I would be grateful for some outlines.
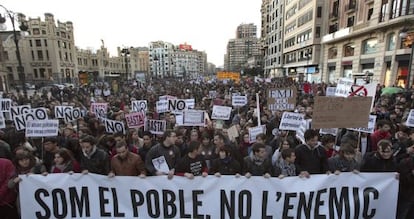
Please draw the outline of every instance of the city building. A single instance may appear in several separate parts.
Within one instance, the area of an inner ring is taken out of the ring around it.
[[[322,80],[331,82],[335,82],[338,77],[346,77],[379,83],[387,86],[394,85],[406,86],[408,75],[413,72],[412,65],[412,41],[414,38],[414,6],[410,0],[385,0],[381,1],[367,0],[355,0],[341,1],[326,1],[326,7],[329,12],[327,22],[327,33],[322,37],[323,53],[323,67],[322,71],[323,75]]]
[[[258,62],[252,61],[256,64],[260,64],[262,59],[261,46],[258,38],[257,37],[257,27],[252,23],[248,24],[242,24],[237,27],[236,34],[236,38],[228,40],[227,49],[224,60],[224,68],[226,71],[239,72],[243,72],[248,67],[248,62],[249,58],[253,57],[257,60],[261,60]]]

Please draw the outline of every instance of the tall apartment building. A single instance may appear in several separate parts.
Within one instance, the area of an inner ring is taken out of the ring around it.
[[[161,41],[157,41],[155,42],[151,42],[149,48],[149,53],[150,71],[151,76],[159,78],[172,77],[185,78],[189,79],[204,75],[207,70],[207,53],[199,51],[193,49],[191,45],[185,44],[181,44],[175,47],[173,44]]]
[[[339,77],[347,77],[372,81],[378,83],[387,85],[405,85],[407,81],[407,76],[409,72],[414,72],[409,67],[411,56],[411,47],[414,37],[414,4],[409,0],[384,0],[380,1],[368,0],[352,0],[342,1],[337,0],[326,2],[326,11],[329,12],[326,26],[328,29],[322,40],[323,46],[323,80],[333,82]]]
[[[260,47],[261,48],[259,40],[257,37],[257,27],[252,23],[250,24],[242,24],[237,27],[236,34],[236,39],[230,39],[227,45],[227,51],[224,60],[224,69],[228,71],[242,72],[244,68],[248,67],[247,65],[249,58],[254,57],[257,59],[262,59]]]
[[[284,0],[263,0],[262,2],[261,13],[262,17],[261,22],[261,44],[263,47],[263,52],[264,58],[263,63],[265,76],[279,77],[284,75],[283,61],[283,57],[284,21]]]
[[[284,63],[283,67],[286,69],[288,76],[297,77],[301,81],[303,80],[316,81],[320,78],[319,69],[321,47],[320,43],[322,35],[323,15],[323,6],[326,1],[324,0],[285,0],[284,27],[283,31],[284,37],[283,49]]]
[[[45,18],[43,22],[40,18],[32,18],[26,19],[25,15],[19,13],[18,20],[26,23],[28,27],[28,35],[20,38],[19,43],[20,52],[26,80],[28,82],[36,83],[56,81],[65,78],[75,78],[76,66],[76,54],[73,30],[73,25],[71,21],[65,22],[55,21],[53,14],[45,13]],[[17,69],[18,64],[16,54],[16,50],[11,31],[9,36],[5,38],[4,45],[4,60],[3,64],[7,70],[7,78],[10,84],[17,84],[20,80]],[[2,34],[7,34],[7,32],[2,32]]]

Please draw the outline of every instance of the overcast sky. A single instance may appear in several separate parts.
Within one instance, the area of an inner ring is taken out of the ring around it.
[[[40,17],[44,22],[44,13],[52,13],[55,19],[63,22],[72,21],[75,29],[75,45],[83,49],[91,48],[98,49],[101,45],[101,38],[113,57],[116,55],[115,51],[118,46],[135,47],[143,46],[147,47],[151,41],[156,41],[160,40],[176,44],[186,43],[192,45],[193,49],[207,52],[208,61],[222,67],[228,39],[235,38],[235,33],[237,26],[243,23],[255,23],[258,31],[257,36],[260,37],[260,12],[261,0],[129,0],[107,1],[75,0],[70,1],[52,0],[2,0],[0,4],[12,11],[22,13],[29,17],[35,18]],[[0,13],[4,14],[4,10],[0,9]],[[11,25],[7,25],[10,30]]]

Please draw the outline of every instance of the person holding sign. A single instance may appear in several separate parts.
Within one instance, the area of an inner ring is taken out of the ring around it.
[[[188,178],[189,179],[193,179],[195,175],[196,176],[201,176],[205,177],[209,174],[208,173],[207,167],[202,155],[201,154],[201,146],[200,142],[196,141],[191,141],[188,146],[188,150],[189,152],[183,157],[179,160],[175,168],[176,174],[176,175],[180,176],[184,176]]]
[[[175,171],[174,167],[176,166],[178,160],[181,156],[180,150],[175,144],[177,137],[176,132],[172,130],[166,130],[162,137],[162,142],[152,147],[149,151],[146,156],[145,163],[146,168],[151,175],[167,175],[170,180],[174,175]]]
[[[117,141],[116,146],[116,154],[111,160],[111,170],[108,176],[113,178],[115,175],[124,176],[138,176],[145,179],[146,173],[145,166],[140,156],[134,153],[129,150],[125,141],[121,140],[122,141]]]

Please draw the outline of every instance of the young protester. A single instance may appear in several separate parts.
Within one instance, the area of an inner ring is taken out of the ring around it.
[[[210,174],[214,174],[215,176],[228,175],[233,175],[240,176],[240,175],[242,171],[240,163],[235,159],[232,156],[231,152],[232,150],[227,146],[220,148],[218,152],[218,158],[217,158],[212,161],[212,165],[210,170]]]
[[[59,148],[56,153],[55,151],[54,158],[54,163],[50,171],[50,173],[74,173],[72,172],[79,173],[80,171],[80,165],[73,157],[71,153],[68,149],[64,148]]]
[[[204,177],[208,175],[208,171],[207,166],[201,154],[201,143],[197,141],[191,141],[188,146],[188,150],[189,152],[178,161],[175,168],[175,174],[180,176],[184,176],[190,179],[193,179],[195,175],[196,176],[202,176]]]
[[[260,143],[254,143],[252,147],[252,154],[245,157],[244,159],[243,168],[243,172],[246,177],[249,178],[252,176],[263,176],[266,178],[268,178],[272,176],[273,171],[271,162],[266,153],[265,145]]]
[[[292,148],[286,148],[281,151],[281,159],[278,160],[275,165],[275,176],[278,176],[279,178],[283,178],[287,176],[297,176],[296,172],[295,159],[296,159],[295,150]]]
[[[146,176],[145,164],[144,163],[139,155],[131,152],[128,147],[125,141],[122,140],[117,142],[116,147],[116,154],[111,160],[111,169],[108,175],[109,177],[120,176],[138,176],[142,178]]]

